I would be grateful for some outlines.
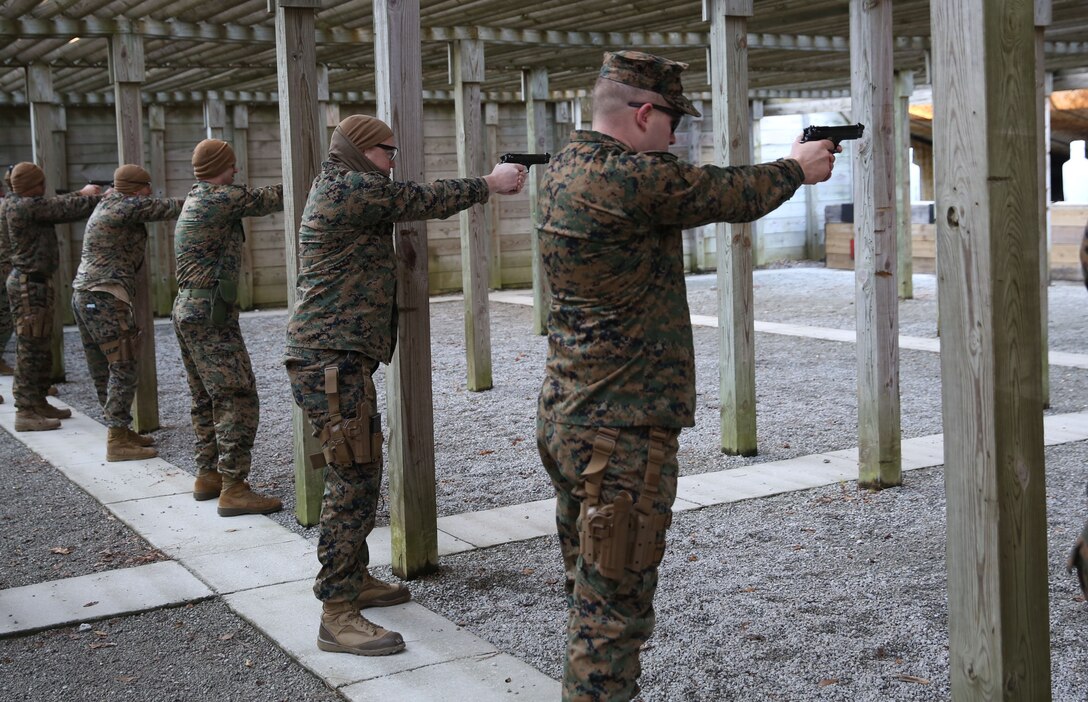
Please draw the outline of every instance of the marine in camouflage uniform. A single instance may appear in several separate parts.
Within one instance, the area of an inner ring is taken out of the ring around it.
[[[358,614],[359,608],[395,604],[410,598],[407,587],[385,583],[369,575],[367,537],[373,529],[382,473],[382,436],[372,375],[379,363],[389,363],[395,347],[397,326],[396,265],[392,235],[393,223],[446,217],[488,199],[490,192],[517,192],[524,179],[524,167],[502,164],[488,177],[442,180],[427,184],[392,181],[389,176],[396,150],[389,127],[373,117],[354,115],[340,122],[332,138],[329,157],[312,185],[301,221],[296,303],[288,325],[285,361],[296,403],[304,410],[323,446],[322,463],[327,463],[319,532],[318,556],[321,566],[313,591],[324,607],[317,645],[323,650],[368,655],[395,653],[405,647],[401,635],[376,626]]]
[[[666,152],[682,114],[699,115],[682,93],[680,75],[685,65],[639,52],[606,53],[594,96],[594,130],[574,131],[569,144],[552,159],[543,178],[540,248],[550,297],[546,372],[538,403],[537,437],[539,454],[557,493],[557,528],[564,563],[568,609],[567,650],[563,680],[563,700],[629,700],[638,694],[639,651],[654,629],[653,597],[676,492],[678,437],[682,427],[693,427],[696,397],[693,341],[683,268],[682,229],[720,221],[751,222],[782,204],[808,179],[797,159],[747,167],[694,166]],[[821,159],[830,174],[829,142],[820,142]]]
[[[8,203],[17,197],[12,189],[9,168],[4,177],[4,184],[7,192],[0,201],[0,280],[6,281],[12,267],[11,258],[11,248],[7,228],[5,211]],[[14,327],[7,295],[6,285],[0,285],[0,375],[11,375],[14,369],[1,357],[14,331]]]
[[[151,198],[150,174],[140,166],[130,164],[118,168],[114,175],[114,185],[94,210],[86,226],[80,263],[73,285],[72,305],[88,365],[108,429],[107,460],[128,460],[153,457],[158,453],[150,447],[151,437],[141,437],[130,430],[132,404],[138,385],[138,344],[141,331],[137,326],[133,308],[136,292],[136,272],[144,261],[147,233],[144,223],[174,219],[181,210],[182,198]]]
[[[13,187],[18,197],[9,201],[4,212],[11,249],[12,268],[6,282],[11,312],[16,324],[17,354],[13,388],[16,408],[16,431],[50,430],[60,428],[58,419],[70,417],[70,410],[56,408],[46,402],[52,362],[51,336],[54,311],[53,276],[59,266],[59,247],[54,224],[78,221],[89,216],[100,199],[97,186],[87,186],[78,194],[44,197],[44,174],[38,166],[24,161],[12,170]]]
[[[198,473],[193,495],[197,500],[219,498],[218,513],[222,516],[273,512],[283,508],[279,499],[253,494],[246,481],[251,469],[251,452],[258,423],[259,405],[251,362],[240,330],[236,294],[241,265],[244,234],[242,218],[268,215],[283,210],[282,184],[254,189],[232,184],[236,170],[233,150],[222,140],[203,140],[193,152],[194,173],[198,180],[189,192],[175,227],[175,250],[179,291],[171,313],[192,396],[191,417],[196,437],[196,462]]]

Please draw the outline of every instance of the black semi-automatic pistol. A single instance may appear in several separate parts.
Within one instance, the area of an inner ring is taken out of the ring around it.
[[[505,153],[500,158],[500,163],[511,163],[524,165],[527,169],[533,165],[541,165],[546,164],[550,161],[551,153],[537,154],[515,153]]]
[[[801,143],[812,141],[827,140],[831,140],[836,147],[844,140],[852,140],[861,138],[864,131],[864,125],[860,123],[854,125],[836,126],[811,126],[804,128]]]

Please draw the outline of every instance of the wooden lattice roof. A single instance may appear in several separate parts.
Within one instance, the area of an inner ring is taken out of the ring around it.
[[[189,0],[8,0],[0,10],[0,105],[25,103],[25,65],[36,60],[52,66],[54,88],[62,104],[108,104],[113,100],[108,72],[108,36],[128,31],[143,37],[147,72],[143,88],[146,102],[197,102],[209,96],[240,102],[273,101],[276,88],[274,16],[268,12],[268,0],[243,0],[230,3]],[[643,47],[692,64],[684,82],[690,93],[709,93],[706,52],[710,33],[700,0],[665,3],[656,0],[571,2],[560,0],[515,3],[492,0],[420,0],[423,82],[426,99],[448,99],[448,42],[461,38],[485,40],[485,98],[495,100],[519,100],[523,70],[547,69],[551,94],[557,98],[581,96],[591,85],[604,48]],[[753,97],[839,97],[849,92],[849,0],[759,0],[749,24],[750,87]],[[343,102],[369,101],[374,93],[373,9],[371,0],[322,1],[316,16],[318,62],[327,67],[331,100]],[[1054,89],[1088,88],[1088,1],[1053,0],[1051,21],[1045,31],[1047,69],[1054,74]],[[894,3],[897,68],[916,71],[916,85],[929,82],[930,8],[925,0],[902,0]],[[1075,115],[1072,125],[1056,124],[1056,129],[1088,127],[1088,115]]]

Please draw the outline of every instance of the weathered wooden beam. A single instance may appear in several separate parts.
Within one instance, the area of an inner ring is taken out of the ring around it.
[[[143,116],[140,87],[145,75],[142,38],[128,34],[120,34],[110,38],[109,59],[109,72],[114,88],[118,151],[118,165],[129,164],[144,165]],[[144,331],[139,348],[138,372],[139,380],[132,408],[134,430],[138,432],[149,432],[159,428],[156,358],[154,338],[154,321],[151,296],[149,247],[145,242],[144,261],[136,273],[133,307],[136,324]]]
[[[896,231],[894,183],[893,59],[891,45],[892,30],[892,0],[851,0],[851,85],[855,97],[852,103],[854,121],[865,124],[865,138],[852,143],[856,256],[855,262],[857,331],[859,458],[859,486],[878,489],[902,484],[901,469],[898,328],[898,300],[896,282]]]
[[[55,313],[65,325],[75,323],[71,306],[72,284],[75,275],[71,264],[72,256],[72,233],[73,225],[69,223],[55,225],[60,258],[59,273],[60,279],[56,288],[56,306]],[[66,111],[64,107],[56,105],[53,111],[53,151],[56,171],[61,179],[57,186],[63,186],[68,173],[67,154],[67,126]]]
[[[909,106],[910,96],[913,91],[913,71],[896,71],[894,81],[894,155],[896,191],[894,195],[896,209],[898,298],[903,299],[912,299],[913,293],[912,226],[910,184],[910,125]]]
[[[543,274],[538,229],[540,218],[539,190],[543,169],[531,167],[526,185],[529,196],[533,292],[533,332],[540,335],[546,334],[547,310],[551,300]],[[522,79],[526,113],[528,151],[534,153],[550,153],[552,148],[550,131],[547,126],[548,73],[546,69],[536,68],[524,71]]]
[[[54,143],[54,95],[51,68],[43,63],[37,62],[26,66],[27,99],[29,104],[32,147],[32,159],[45,173],[46,187],[51,190],[66,185],[64,175],[60,170]],[[55,382],[65,381],[65,367],[63,349],[63,314],[54,314],[53,331],[51,342],[52,352],[51,379]],[[70,265],[66,274],[59,266],[54,278],[54,289],[61,290],[71,282]]]
[[[145,225],[148,231],[149,259],[151,266],[152,298],[155,315],[165,317],[171,314],[174,292],[174,272],[172,266],[174,258],[170,224],[163,222],[150,222]],[[166,127],[165,108],[161,105],[148,105],[149,152],[148,163],[154,197],[166,197],[166,162],[165,133]]]
[[[206,96],[204,102],[204,122],[206,138],[224,140],[226,137],[226,103],[221,97],[215,96]]]
[[[501,239],[502,229],[499,198],[490,197],[485,210],[488,235],[490,239],[489,274],[489,286],[493,289],[501,289],[503,280],[501,259],[502,245]],[[486,164],[496,164],[501,156],[500,147],[500,128],[499,105],[493,102],[489,102],[484,105],[484,117],[486,136]]]
[[[1047,88],[1048,78],[1045,68],[1045,31],[1052,19],[1052,0],[1035,0],[1035,76],[1037,135],[1037,168],[1039,216],[1040,310],[1040,326],[1042,402],[1045,409],[1050,405],[1049,360],[1049,307],[1048,292],[1050,276],[1049,155],[1049,97]]]
[[[244,104],[233,105],[232,116],[233,137],[232,143],[236,158],[237,175],[235,181],[250,185],[249,150],[249,106]],[[238,293],[238,304],[241,309],[248,310],[253,308],[253,239],[249,219],[245,217],[242,221],[244,236]]]
[[[426,222],[400,222],[394,227],[398,272],[397,303],[400,310],[397,350],[386,372],[387,413],[389,422],[390,508],[393,571],[402,578],[413,578],[438,568],[434,449],[433,403],[431,376],[428,257]],[[378,116],[390,126],[398,141],[397,178],[404,181],[422,181],[424,177],[422,114],[422,77],[419,0],[373,0],[377,99]]]
[[[285,255],[288,308],[293,309],[296,297],[296,281],[299,270],[298,255],[298,231],[311,184],[319,169],[322,157],[318,111],[316,50],[314,37],[315,13],[313,7],[290,7],[281,0],[276,0],[275,17],[282,170],[283,176]],[[309,468],[308,457],[321,449],[311,434],[308,420],[296,404],[292,409],[296,490],[296,517],[300,524],[310,526],[318,524],[324,484],[323,473]]]
[[[493,388],[488,290],[488,239],[483,205],[478,204],[459,213],[461,246],[462,287],[464,298],[467,387],[471,392]],[[484,44],[478,40],[458,40],[453,43],[451,56],[455,99],[456,144],[459,178],[474,177],[484,174],[480,87],[484,79]]]
[[[959,701],[1047,702],[1050,698],[1047,531],[1042,412],[1039,306],[1039,227],[1035,53],[1033,3],[1020,0],[932,0],[935,126],[936,198],[940,292],[942,393],[947,521],[949,659],[952,699]]]
[[[753,262],[751,225],[747,223],[719,223],[715,224],[719,314],[720,447],[722,452],[731,455],[751,456],[757,454],[755,386]],[[748,19],[752,14],[752,0],[705,0],[705,17],[710,23],[710,46],[709,57],[713,102],[712,106],[714,162],[728,166],[751,164],[750,128],[748,104],[748,53],[745,43]]]

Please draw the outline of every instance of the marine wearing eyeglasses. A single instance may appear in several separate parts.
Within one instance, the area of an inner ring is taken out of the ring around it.
[[[682,427],[694,426],[695,398],[694,351],[685,287],[681,230],[717,221],[747,222],[766,214],[790,198],[802,184],[827,180],[834,157],[830,141],[794,145],[789,158],[769,164],[728,168],[692,165],[667,152],[683,115],[700,116],[681,89],[682,64],[638,51],[607,52],[593,93],[593,128],[573,132],[570,144],[554,156],[543,177],[539,234],[543,267],[552,296],[548,317],[548,356],[538,406],[537,437],[539,454],[557,493],[556,519],[565,572],[568,610],[567,651],[563,679],[563,700],[628,700],[638,696],[639,650],[654,630],[653,598],[676,493],[678,437]]]
[[[285,361],[295,401],[305,412],[323,448],[314,466],[324,465],[325,490],[319,525],[318,557],[321,567],[313,591],[323,605],[316,643],[321,650],[371,656],[395,653],[406,647],[402,635],[375,625],[359,613],[362,608],[395,605],[411,598],[407,586],[382,581],[370,575],[367,538],[374,526],[382,472],[382,435],[372,374],[380,363],[390,363],[397,337],[396,260],[393,244],[393,223],[447,217],[497,194],[518,193],[524,183],[525,165],[499,164],[485,177],[441,180],[430,183],[399,182],[390,178],[397,150],[392,130],[382,121],[367,115],[354,115],[342,121],[332,135],[329,154],[311,188],[299,228],[299,271],[296,281],[296,304],[288,324]]]

